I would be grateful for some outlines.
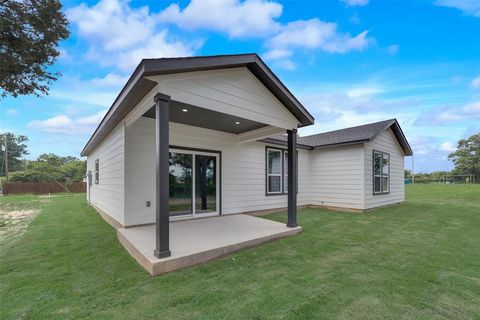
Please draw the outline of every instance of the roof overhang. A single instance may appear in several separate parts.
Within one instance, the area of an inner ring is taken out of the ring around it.
[[[403,151],[405,156],[410,156],[414,154],[398,122],[395,118],[390,120],[387,120],[383,128],[376,134],[367,139],[352,140],[336,143],[318,145],[310,144],[303,144],[299,143],[298,146],[300,148],[314,150],[331,148],[351,145],[362,144],[367,143],[372,141],[382,132],[390,128]],[[282,140],[273,138],[266,138],[258,141],[266,143],[281,145],[286,145],[285,139]]]
[[[409,156],[413,155],[413,151],[406,138],[397,120],[396,119],[392,119],[388,124],[387,123],[384,130],[390,128],[395,136],[403,151],[405,156]],[[377,137],[379,135],[376,135],[370,139],[371,141]]]
[[[259,139],[258,141],[269,144],[279,145],[283,146],[287,146],[287,141],[283,141],[270,138]],[[297,142],[297,146],[300,150],[301,149],[311,150],[313,148],[310,146],[306,145],[298,143]]]
[[[82,151],[81,156],[88,155],[129,112],[141,101],[143,97],[155,87],[156,83],[145,77],[156,75],[163,75],[188,72],[222,69],[241,67],[245,67],[262,82],[262,83],[295,117],[299,122],[299,127],[307,126],[313,124],[314,118],[260,58],[257,54],[242,54],[240,55],[230,55],[197,57],[177,58],[145,59],[141,61],[121,91]]]

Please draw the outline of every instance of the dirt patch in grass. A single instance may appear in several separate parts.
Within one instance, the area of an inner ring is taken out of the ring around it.
[[[41,199],[37,196],[31,195],[21,195],[19,196],[6,196],[0,198],[0,243],[5,243],[5,241],[21,236],[39,213],[43,207],[44,207],[49,203],[50,199]]]
[[[0,242],[7,238],[11,236],[18,236],[22,234],[40,211],[40,210],[29,209],[25,210],[21,210],[7,211],[0,210]]]

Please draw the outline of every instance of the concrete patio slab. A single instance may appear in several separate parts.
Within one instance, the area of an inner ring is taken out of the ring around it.
[[[277,239],[294,235],[302,231],[302,227],[288,228],[282,223],[248,215],[240,214],[234,215],[170,222],[170,248],[172,256],[161,259],[156,258],[153,253],[155,248],[155,226],[151,225],[117,229],[117,236],[120,242],[126,249],[139,263],[144,268],[152,275],[157,275],[201,263],[247,248],[259,245]]]

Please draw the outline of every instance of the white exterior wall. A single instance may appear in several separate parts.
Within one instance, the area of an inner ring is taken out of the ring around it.
[[[298,205],[317,205],[353,209],[368,209],[404,201],[404,183],[403,172],[404,154],[392,132],[389,128],[371,143],[316,150],[299,149],[298,176],[299,182]],[[97,186],[93,181],[90,193],[90,202],[123,225],[135,225],[155,222],[155,124],[153,119],[142,117],[129,127],[120,124],[107,137],[87,158],[87,170],[92,171],[92,179],[95,175],[95,160],[99,158],[100,168],[100,182]],[[170,145],[175,146],[221,151],[221,162],[222,214],[229,214],[261,210],[285,208],[287,204],[287,195],[266,195],[265,184],[265,151],[267,144],[259,142],[237,143],[235,135],[176,123],[170,123]],[[391,161],[390,172],[390,194],[373,196],[372,187],[372,149],[389,153]],[[286,148],[276,145],[269,145],[274,148]],[[152,206],[146,207],[146,201],[150,201]]]
[[[363,209],[363,194],[364,180],[363,176],[364,160],[364,149],[363,144],[324,149],[314,150],[310,151],[310,184],[311,204],[332,207],[355,209]]]
[[[124,161],[124,128],[123,124],[119,124],[88,156],[87,161],[87,171],[92,171],[92,185],[87,192],[87,198],[90,193],[90,203],[122,224],[124,224],[125,212],[124,183],[125,179],[124,174],[125,170]],[[95,159],[99,159],[99,184],[95,184]]]
[[[365,187],[365,209],[367,209],[399,203],[405,201],[404,170],[404,153],[391,129],[387,129],[378,136],[371,142],[365,144],[365,169],[364,167],[365,177],[364,183]],[[372,165],[373,151],[374,149],[380,151],[385,152],[390,154],[390,193],[373,195],[373,186]]]
[[[272,126],[287,129],[297,128],[299,122],[287,108],[245,67],[216,70],[202,71],[148,77],[152,80],[158,82],[157,91],[170,96],[174,100],[223,113],[257,121]]]
[[[287,206],[287,195],[277,195],[267,196],[265,190],[265,152],[266,144],[261,142],[235,143],[235,135],[201,128],[174,123],[170,123],[170,145],[174,146],[195,148],[221,151],[221,162],[222,214],[228,214],[269,209],[283,208]],[[155,124],[153,119],[140,118],[132,125],[126,128],[126,216],[125,225],[152,224],[155,220]],[[308,150],[299,149],[299,184],[298,205],[304,205],[309,204],[309,172],[310,162]],[[152,206],[146,207],[145,202],[150,201]]]

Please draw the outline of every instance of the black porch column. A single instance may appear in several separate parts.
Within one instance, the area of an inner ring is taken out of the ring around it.
[[[288,140],[287,144],[288,146],[288,218],[287,227],[296,227],[297,225],[297,182],[296,184],[297,178],[298,167],[297,162],[297,132],[296,128],[291,130],[287,130]]]
[[[159,93],[154,97],[156,114],[155,122],[156,128],[156,248],[153,254],[158,258],[163,258],[171,255],[169,248],[169,108],[170,96]]]

